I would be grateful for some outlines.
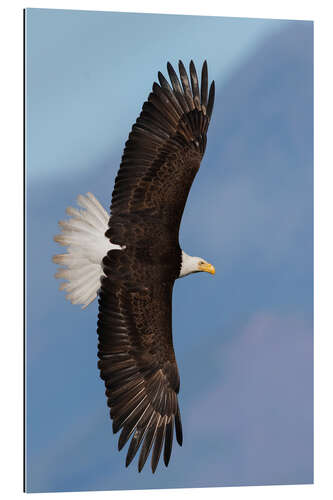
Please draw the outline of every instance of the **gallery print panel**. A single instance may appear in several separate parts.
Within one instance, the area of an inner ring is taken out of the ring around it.
[[[301,21],[38,9],[24,11],[25,51],[25,240],[26,244],[25,417],[25,491],[37,492],[179,488],[313,483],[313,22]]]

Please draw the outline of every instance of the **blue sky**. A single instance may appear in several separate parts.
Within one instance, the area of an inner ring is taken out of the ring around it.
[[[27,487],[29,491],[53,491],[308,483],[313,481],[312,436],[313,416],[312,351],[313,295],[313,177],[312,52],[313,24],[309,22],[104,13],[29,9],[27,15],[27,374]],[[199,66],[206,57],[210,76],[216,80],[217,93],[205,158],[191,191],[182,224],[181,245],[189,253],[202,256],[215,264],[217,275],[198,274],[177,282],[174,291],[174,344],[181,377],[180,403],[184,430],[184,447],[174,446],[169,468],[160,465],[153,477],[148,467],[139,475],[135,466],[124,469],[125,453],[118,453],[109,418],[102,381],[98,378],[96,354],[96,303],[84,311],[66,302],[53,277],[55,269],[50,257],[59,251],[52,238],[68,204],[73,206],[77,194],[92,191],[108,208],[123,146],[130,128],[160,69],[164,74],[167,60],[175,64],[180,57],[187,64],[192,57]]]

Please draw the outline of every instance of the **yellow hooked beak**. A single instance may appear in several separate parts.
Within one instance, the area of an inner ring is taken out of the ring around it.
[[[199,271],[202,271],[207,272],[213,274],[215,274],[215,269],[213,265],[209,263],[202,263],[204,264],[199,264],[198,267]]]

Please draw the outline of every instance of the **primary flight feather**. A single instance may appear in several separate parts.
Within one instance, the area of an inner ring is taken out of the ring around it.
[[[190,80],[183,64],[179,61],[180,80],[169,62],[167,66],[171,86],[162,74],[158,73],[159,84],[155,83],[127,140],[113,190],[110,217],[91,192],[77,200],[81,209],[67,208],[69,220],[60,222],[61,232],[54,240],[67,247],[67,253],[54,256],[53,261],[61,266],[55,277],[67,280],[59,287],[67,292],[67,298],[73,303],[85,307],[99,296],[98,328],[98,367],[106,388],[106,394],[115,433],[121,431],[118,443],[119,451],[130,440],[126,458],[127,467],[140,449],[138,471],[142,469],[151,451],[151,471],[155,472],[161,453],[166,467],[170,459],[174,432],[179,445],[182,445],[182,428],[177,395],[179,391],[179,375],[172,342],[172,290],[176,279],[201,270],[215,274],[215,268],[202,258],[189,256],[179,246],[179,228],[187,197],[206,148],[206,137],[214,102],[214,80],[208,89],[207,61],[202,65],[201,86],[192,60],[189,69]]]

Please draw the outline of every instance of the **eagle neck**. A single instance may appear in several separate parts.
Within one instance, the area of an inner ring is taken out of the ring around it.
[[[193,272],[193,265],[192,260],[193,258],[187,254],[182,250],[181,253],[181,265],[180,269],[179,278],[185,277]]]

